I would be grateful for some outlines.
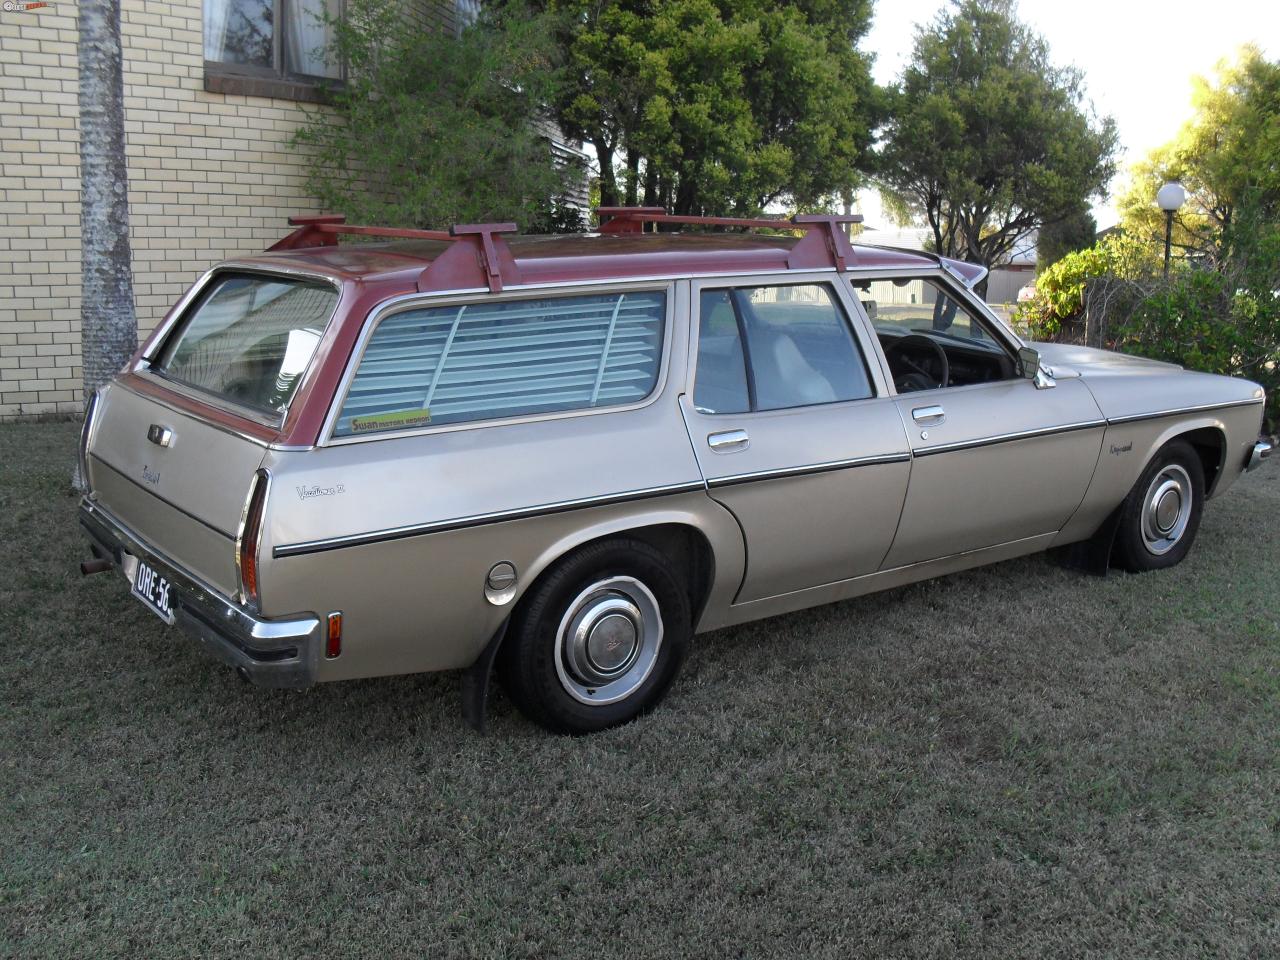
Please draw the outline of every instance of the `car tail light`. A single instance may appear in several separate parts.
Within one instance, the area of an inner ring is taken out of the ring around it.
[[[244,509],[236,545],[236,556],[242,602],[255,608],[259,606],[259,548],[263,523],[264,509],[269,486],[269,474],[264,470],[258,470]]]
[[[342,636],[343,614],[339,611],[328,613],[327,622],[326,657],[330,659],[336,658],[341,654],[342,644]]]
[[[92,435],[93,421],[99,399],[99,393],[95,390],[90,396],[86,405],[78,454],[79,481],[81,492],[87,495],[90,491],[88,468],[88,453]]]

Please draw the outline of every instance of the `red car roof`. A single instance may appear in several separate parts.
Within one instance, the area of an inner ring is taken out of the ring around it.
[[[801,240],[795,236],[734,233],[682,232],[555,235],[523,235],[504,238],[525,284],[673,275],[786,271],[788,256]],[[452,245],[446,240],[400,240],[396,241],[308,247],[301,249],[274,251],[236,261],[278,267],[310,270],[349,280],[403,280],[409,284]],[[937,266],[938,260],[927,253],[854,245],[850,269],[914,269]]]

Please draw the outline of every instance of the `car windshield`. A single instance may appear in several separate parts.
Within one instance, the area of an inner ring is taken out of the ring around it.
[[[273,415],[281,414],[287,407],[309,363],[337,303],[338,293],[326,284],[253,274],[223,274],[216,276],[198,302],[168,339],[153,369],[167,377],[236,404]]]

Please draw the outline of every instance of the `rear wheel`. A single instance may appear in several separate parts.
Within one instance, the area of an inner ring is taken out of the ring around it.
[[[1166,445],[1145,469],[1124,503],[1116,543],[1116,561],[1122,568],[1135,572],[1168,568],[1180,563],[1192,546],[1199,526],[1204,500],[1204,480],[1202,464],[1196,451],[1186,442],[1175,440]]]
[[[555,732],[589,733],[627,722],[658,704],[674,679],[686,654],[692,630],[689,597],[660,552],[640,541],[620,537],[586,546],[564,560],[536,584],[512,620],[512,631],[499,653],[499,675],[512,698],[527,717]]]

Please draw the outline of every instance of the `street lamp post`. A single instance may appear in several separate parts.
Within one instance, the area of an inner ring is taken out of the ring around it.
[[[1173,181],[1163,185],[1157,193],[1157,205],[1165,212],[1164,269],[1164,277],[1168,276],[1171,257],[1171,239],[1173,219],[1176,211],[1185,203],[1186,195],[1185,189],[1180,183]]]

